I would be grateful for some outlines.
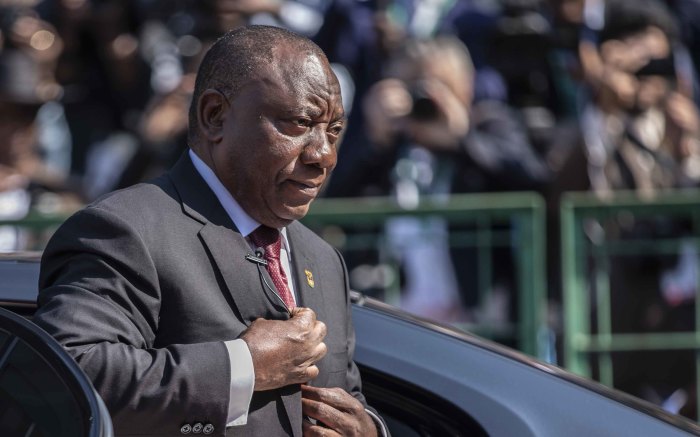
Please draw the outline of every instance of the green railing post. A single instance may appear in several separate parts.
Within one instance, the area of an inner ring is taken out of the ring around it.
[[[548,307],[547,266],[546,261],[547,257],[546,248],[546,205],[544,199],[538,196],[532,197],[533,203],[532,221],[528,224],[531,228],[529,245],[532,253],[530,266],[531,270],[531,277],[523,277],[523,290],[527,290],[527,284],[531,284],[531,290],[523,292],[523,298],[527,301],[532,303],[533,307],[529,309],[528,314],[521,314],[525,324],[529,326],[528,330],[536,336],[530,339],[530,347],[538,349],[535,355],[549,362],[555,356],[554,336],[550,335],[551,329],[547,315]],[[520,251],[524,253],[525,249]]]
[[[583,239],[577,230],[582,228],[582,220],[576,216],[573,203],[565,196],[561,204],[561,214],[560,218],[562,254],[564,322],[564,364],[570,370],[583,376],[590,377],[591,371],[587,358],[581,350],[586,339],[586,333],[590,332],[588,299],[584,276],[585,269],[581,266],[581,261],[585,262],[584,243]]]
[[[602,245],[596,245],[593,251],[593,257],[596,268],[595,280],[596,286],[596,297],[597,309],[596,326],[599,339],[602,345],[609,347],[612,334],[612,326],[610,276],[608,253]],[[612,387],[613,384],[613,365],[611,355],[609,351],[605,351],[598,354],[599,378],[602,383]]]
[[[488,294],[491,290],[493,273],[491,260],[492,256],[491,223],[488,216],[482,216],[477,219],[477,268],[479,273],[478,278],[478,301],[480,305],[484,303]]]

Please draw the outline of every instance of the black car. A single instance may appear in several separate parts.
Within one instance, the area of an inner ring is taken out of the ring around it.
[[[364,391],[369,403],[380,411],[395,437],[431,436],[576,437],[607,436],[654,437],[700,435],[700,426],[680,416],[672,415],[644,401],[569,373],[557,367],[542,363],[515,351],[469,334],[413,317],[397,309],[357,294],[353,296],[353,316],[357,337],[355,360],[363,375]],[[26,320],[22,324],[16,314],[30,318],[34,311],[39,266],[37,255],[0,255],[0,306],[10,310],[0,314],[0,436],[16,435],[37,436],[111,436],[111,423],[102,403],[78,367],[49,336]],[[69,415],[75,434],[54,433],[54,424]],[[8,434],[17,416],[34,430],[23,434]],[[8,354],[8,343],[14,338],[24,346]],[[55,398],[47,392],[53,387],[70,395]],[[10,364],[21,348],[23,355]],[[30,396],[36,396],[38,403],[28,402]],[[31,331],[29,340],[24,340],[25,331]],[[34,408],[43,401],[47,408]],[[33,386],[28,392],[23,383]]]

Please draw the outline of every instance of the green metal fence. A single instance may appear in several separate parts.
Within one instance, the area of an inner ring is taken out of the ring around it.
[[[679,254],[684,246],[700,248],[700,191],[678,191],[657,194],[653,197],[641,197],[635,193],[621,192],[607,198],[600,198],[588,193],[568,193],[562,198],[561,215],[562,264],[564,283],[564,363],[568,369],[585,376],[595,378],[608,386],[618,386],[617,381],[645,366],[649,366],[648,358],[660,353],[660,359],[673,360],[672,355],[684,350],[694,355],[695,367],[694,380],[700,382],[700,305],[695,305],[700,284],[695,276],[692,296],[686,296],[685,304],[668,303],[659,277],[678,263]],[[640,357],[629,367],[619,367],[619,360],[631,356]],[[678,314],[688,314],[689,321],[681,322]],[[627,285],[615,279],[624,274]],[[685,270],[698,269],[696,263]],[[626,269],[625,265],[634,265],[635,269]],[[687,309],[686,313],[679,312],[679,308]],[[639,316],[628,316],[629,311]],[[675,372],[683,372],[677,366]]]
[[[420,206],[409,211],[399,208],[390,198],[336,199],[318,199],[303,221],[347,255],[356,250],[380,252],[379,262],[386,248],[383,227],[387,220],[397,217],[439,218],[460,229],[450,230],[448,239],[453,247],[469,248],[474,254],[477,290],[466,290],[477,295],[479,302],[483,302],[493,290],[493,272],[499,262],[493,250],[504,249],[512,254],[515,300],[514,320],[504,325],[489,322],[459,325],[459,327],[514,346],[527,353],[551,361],[552,339],[542,333],[548,333],[546,324],[545,225],[545,206],[541,197],[533,193],[501,193],[460,195],[423,200]],[[64,220],[65,216],[32,213],[26,219],[0,222],[0,226],[8,225],[21,227],[36,235],[31,246],[25,249],[40,250],[54,228]],[[401,296],[398,270],[399,266],[391,265],[393,279],[379,296],[389,303],[398,304]]]
[[[9,220],[0,220],[0,226],[16,226],[33,231],[44,231],[59,227],[68,217],[64,214],[44,214],[33,211],[25,217],[21,219]]]
[[[334,199],[318,199],[303,221],[342,251],[347,260],[351,260],[353,251],[373,249],[378,253],[378,261],[399,268],[385,257],[387,244],[384,226],[391,218],[407,216],[428,219],[437,217],[450,225],[449,238],[451,247],[468,248],[474,252],[477,290],[465,290],[477,295],[478,302],[483,302],[493,290],[493,271],[499,261],[493,250],[504,249],[513,254],[516,312],[514,322],[508,326],[496,326],[487,322],[460,326],[487,337],[510,344],[529,354],[551,360],[551,338],[547,336],[546,318],[545,231],[545,207],[543,199],[535,193],[499,193],[495,194],[470,194],[424,199],[418,207],[409,211],[399,208],[390,198]],[[398,305],[400,297],[399,281],[391,281],[379,296],[389,303]],[[460,260],[453,260],[459,269]],[[395,271],[394,278],[400,277]]]

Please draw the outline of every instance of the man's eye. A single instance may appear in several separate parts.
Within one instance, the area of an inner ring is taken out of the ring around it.
[[[300,119],[298,119],[294,120],[294,124],[301,127],[310,127],[311,125],[311,120],[302,118]]]
[[[340,135],[343,129],[343,126],[341,125],[333,125],[335,126],[331,126],[328,130],[329,133],[336,136]]]

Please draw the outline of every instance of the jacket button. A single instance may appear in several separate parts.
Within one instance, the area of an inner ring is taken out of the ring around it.
[[[183,434],[189,434],[192,432],[192,428],[190,424],[185,424],[180,428],[180,432]]]
[[[195,423],[192,427],[192,433],[194,434],[198,434],[202,432],[204,426],[202,425],[204,424],[197,422],[199,423]]]
[[[203,434],[208,435],[213,433],[214,431],[214,427],[212,424],[208,423],[204,426],[203,430]]]

